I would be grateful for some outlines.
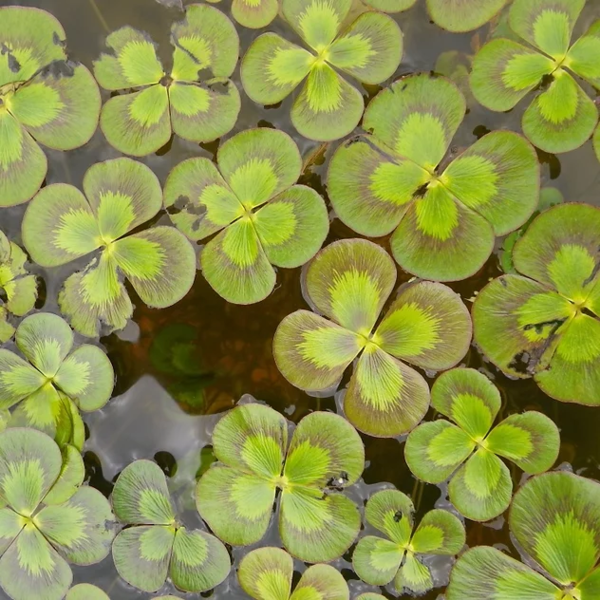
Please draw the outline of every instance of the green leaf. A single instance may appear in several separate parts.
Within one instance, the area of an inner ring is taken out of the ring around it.
[[[279,532],[285,548],[294,556],[303,561],[312,563],[332,561],[345,553],[355,540],[360,530],[360,514],[356,505],[348,498],[338,493],[324,494],[321,490],[309,487],[290,487],[282,490],[279,519]]]
[[[388,13],[392,13],[401,12],[410,8],[415,4],[416,0],[366,0],[366,4],[373,7],[377,10]]]
[[[42,431],[54,439],[58,443],[63,443],[62,433],[69,435],[70,431],[65,431],[65,424],[69,430],[71,424],[68,421],[69,415],[59,394],[51,383],[47,383],[28,396],[12,411],[9,423],[10,427],[28,427]]]
[[[410,498],[403,493],[396,490],[384,490],[375,493],[370,497],[365,508],[365,518],[368,523],[386,535],[398,546],[405,547],[410,541],[414,523],[413,518],[414,506]]]
[[[0,289],[4,291],[5,299],[2,309],[6,312],[11,313],[16,316],[23,316],[33,309],[37,296],[37,280],[35,275],[30,275],[26,267],[27,255],[14,243],[9,241],[0,230]],[[0,341],[7,341],[2,339],[0,335]]]
[[[472,91],[477,101],[489,109],[496,111],[506,111],[511,109],[532,90],[539,85],[543,77],[553,72],[555,68],[554,62],[547,57],[519,43],[509,39],[501,38],[488,43],[475,55],[470,82]]]
[[[0,111],[0,207],[12,206],[26,202],[38,191],[46,176],[48,165],[46,155],[30,135],[3,106]]]
[[[296,185],[282,193],[254,214],[253,222],[257,235],[269,261],[275,266],[285,268],[295,268],[301,266],[313,257],[321,247],[329,231],[329,219],[326,206],[320,195],[314,189],[304,186]]]
[[[277,328],[273,341],[273,354],[278,368],[287,380],[297,387],[310,391],[317,391],[327,389],[335,385],[340,381],[345,370],[361,350],[363,343],[358,335],[308,311],[300,310],[285,317]]]
[[[548,89],[537,96],[523,115],[522,126],[524,133],[532,143],[546,152],[553,153],[568,152],[581,146],[591,137],[598,120],[598,111],[594,103],[581,88],[571,75],[561,68],[553,73],[553,80]]]
[[[79,449],[71,445],[66,445],[62,450],[62,465],[60,475],[44,498],[44,505],[55,505],[64,503],[74,495],[83,482],[85,475],[85,469],[82,456]]]
[[[171,227],[159,226],[115,242],[112,247],[112,256],[145,304],[155,308],[163,308],[174,305],[187,294],[193,285],[196,273],[196,256],[192,246],[182,233]]]
[[[352,566],[357,575],[366,583],[379,586],[386,585],[394,579],[397,573],[406,551],[396,543],[376,536],[367,535],[359,540],[352,557]]]
[[[0,509],[0,554],[4,554],[7,549],[9,548],[24,526],[22,517],[11,509],[5,507]]]
[[[283,474],[291,486],[316,486],[320,488],[326,487],[331,479],[344,481],[343,486],[349,486],[356,482],[362,474],[364,467],[364,447],[358,433],[345,419],[336,414],[323,412],[314,412],[303,418],[294,431],[288,451]]]
[[[88,142],[96,130],[100,112],[101,100],[98,87],[92,75],[84,65],[64,61],[60,64],[60,71],[51,66],[43,70],[15,92],[8,100],[7,106],[11,113],[37,141],[50,148],[61,150],[69,150],[80,147]]]
[[[379,594],[373,593],[364,593],[356,597],[356,600],[385,600],[385,597]],[[370,1],[373,2],[373,0]]]
[[[97,490],[88,486],[83,486],[67,501],[61,505],[49,506],[42,509],[34,518],[34,522],[43,535],[49,540],[58,551],[72,563],[80,565],[88,565],[98,563],[109,554],[112,540],[115,534],[112,524],[114,518],[108,502],[104,496]]]
[[[120,474],[113,490],[112,499],[113,510],[118,518],[128,524],[139,525],[170,525],[174,523],[175,518],[166,481],[165,475],[157,464],[148,460],[137,460],[126,467]]]
[[[415,553],[424,554],[445,555],[452,556],[458,554],[465,544],[466,537],[464,525],[456,516],[446,510],[435,509],[426,513],[417,528],[411,540],[411,545]]]
[[[251,29],[259,29],[267,26],[274,20],[278,13],[279,9],[279,5],[277,0],[261,0],[257,3],[252,0],[233,0],[231,9],[233,18],[240,24]]]
[[[300,600],[311,597],[318,598],[325,598],[333,600],[349,600],[349,589],[343,575],[335,568],[329,565],[320,564],[311,566],[304,573],[289,600]]]
[[[396,228],[405,212],[409,203],[421,187],[429,181],[428,173],[411,161],[400,157],[388,155],[381,151],[376,144],[376,139],[367,136],[353,139],[339,146],[330,160],[327,177],[327,190],[337,217],[352,229],[360,234],[372,237],[386,235]]]
[[[598,89],[600,86],[600,71],[597,62],[592,59],[600,49],[600,21],[595,21],[588,31],[571,47],[565,61],[565,65],[581,77]]]
[[[12,352],[0,348],[0,408],[7,409],[40,389],[45,383],[45,377],[35,369],[28,363]]]
[[[427,0],[427,5],[428,11],[433,21],[439,26],[451,32],[465,32],[474,30],[484,25],[499,13],[503,9],[508,0]]]
[[[359,81],[368,84],[379,84],[393,75],[401,61],[403,48],[402,33],[395,21],[386,15],[375,12],[365,12],[358,17],[343,34],[335,40],[327,51],[327,60],[334,66],[347,73]]]
[[[569,48],[573,28],[585,4],[585,0],[537,0],[516,0],[511,6],[509,13],[509,20],[511,28],[522,38],[535,47],[559,61],[565,57]]]
[[[512,495],[512,482],[509,470],[503,462],[491,452],[481,447],[466,462],[451,479],[448,488],[450,501],[463,516],[475,521],[487,521],[498,516],[508,508]]]
[[[473,451],[475,444],[471,438],[460,428],[444,420],[436,420],[436,421],[424,423],[420,425],[410,433],[407,439],[405,449],[405,458],[411,472],[420,479],[429,483],[440,483],[448,479]]]
[[[527,566],[494,548],[483,546],[479,546],[468,551],[458,560],[453,570],[448,588],[446,593],[448,600],[478,600],[482,598],[493,600],[513,600],[517,598],[521,600],[555,600],[562,596],[562,592],[544,577]]]
[[[170,571],[170,575],[174,585],[179,589],[190,592],[203,592],[214,588],[226,579],[230,571],[230,558],[226,548],[217,538],[202,531],[196,530],[189,531],[184,527],[180,527],[176,533],[173,548]]]
[[[582,600],[593,600],[594,596],[598,594],[600,589],[600,569],[597,568],[589,574],[583,581],[578,584],[577,588],[581,596]]]
[[[241,62],[241,80],[245,91],[252,101],[264,105],[271,105],[279,103],[289,95],[308,74],[314,61],[314,57],[304,49],[286,40],[277,34],[268,32],[257,37],[247,50]]]
[[[395,589],[399,592],[406,590],[413,594],[422,594],[430,590],[433,586],[433,579],[429,567],[425,565],[413,553],[407,553],[404,563],[397,573],[394,584]]]
[[[597,482],[564,472],[547,473],[531,479],[515,494],[510,516],[510,527],[522,548],[555,579],[565,586],[582,580],[595,566],[600,555],[600,486]]]
[[[370,343],[366,347],[356,365],[346,393],[344,397],[344,411],[350,422],[361,431],[376,437],[395,437],[408,431],[418,424],[426,414],[429,403],[429,389],[427,383],[419,373],[393,357],[382,349]]]
[[[456,200],[443,186],[430,184],[424,197],[415,199],[410,205],[391,239],[392,252],[399,265],[405,270],[422,278],[440,281],[455,281],[467,278],[479,271],[491,254],[494,244],[494,231],[489,222],[477,213]]]
[[[0,434],[0,495],[13,510],[23,516],[31,516],[59,476],[62,463],[60,450],[53,440],[45,434],[33,429],[15,428],[8,428]]]
[[[118,534],[113,542],[112,553],[115,566],[120,576],[130,585],[147,592],[154,592],[161,588],[167,577],[168,570],[175,538],[175,530],[169,526],[138,526],[125,529]]]
[[[464,97],[455,84],[448,79],[424,74],[420,74],[401,79],[379,93],[369,104],[363,120],[363,128],[383,143],[396,154],[409,159],[428,171],[432,173],[444,156],[465,114],[466,106]]]
[[[520,135],[505,130],[489,134],[480,139],[450,164],[441,177],[441,181],[458,200],[484,217],[493,226],[495,235],[500,236],[516,229],[526,222],[538,205],[540,186],[539,164],[534,148]]]
[[[134,156],[143,156],[156,152],[168,142],[171,136],[171,122],[169,112],[169,101],[167,88],[159,84],[155,84],[140,91],[112,97],[103,106],[100,119],[100,126],[108,142],[120,152]]]
[[[481,441],[487,436],[497,416],[502,404],[500,393],[497,387],[484,375],[475,369],[457,368],[440,375],[434,384],[432,390],[432,405],[436,410],[456,423],[473,441]]]
[[[511,460],[527,473],[532,474],[540,473],[549,470],[556,461],[560,445],[560,438],[558,430],[553,421],[541,413],[533,411],[529,411],[522,414],[513,414],[501,422],[490,434],[486,441],[487,448],[494,453]]]
[[[469,313],[459,296],[446,286],[432,282],[420,282],[401,287],[396,299],[374,334],[374,338],[383,350],[402,360],[423,368],[439,370],[455,366],[466,355],[471,339],[471,326]]]
[[[81,583],[71,588],[66,595],[65,600],[110,600],[109,596],[102,590],[98,587],[87,583]]]
[[[109,34],[106,39],[106,45],[110,52],[102,54],[99,60],[94,61],[94,74],[101,87],[108,90],[122,90],[134,87],[148,86],[159,82],[163,75],[163,68],[157,56],[155,46],[147,34],[129,27],[125,26]]]
[[[250,596],[256,600],[288,600],[290,596],[293,573],[294,569],[293,560],[289,554],[280,548],[268,547],[262,547],[247,553],[240,562],[238,572],[238,580],[243,590]]]
[[[366,240],[354,239],[334,242],[319,252],[308,268],[306,274],[306,291],[310,300],[320,313],[342,326],[364,336],[368,336],[394,286],[396,279],[396,268],[390,257],[384,249]]]
[[[0,560],[0,584],[8,596],[14,600],[31,600],[31,598],[43,598],[49,600],[61,600],[68,590],[72,582],[72,573],[68,564],[52,547],[32,523],[27,523],[15,541],[4,554]]]
[[[315,63],[311,69],[305,84],[294,102],[291,111],[291,120],[298,133],[312,140],[328,142],[344,137],[353,131],[361,119],[364,109],[364,100],[360,91],[350,84],[326,63]]]

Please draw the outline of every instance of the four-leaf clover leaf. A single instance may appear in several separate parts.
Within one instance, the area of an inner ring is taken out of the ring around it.
[[[354,541],[360,529],[360,517],[357,506],[341,492],[360,478],[364,467],[364,447],[356,430],[343,418],[333,413],[315,412],[303,418],[297,426],[288,448],[288,424],[285,418],[270,407],[257,404],[248,404],[236,407],[220,420],[213,433],[214,452],[218,460],[200,478],[196,491],[197,508],[200,514],[219,538],[231,545],[248,545],[259,541],[265,534],[271,520],[276,490],[281,490],[279,513],[279,532],[285,548],[294,556],[306,562],[328,562],[342,555]]]
[[[381,319],[382,310],[396,283],[397,271],[394,262],[383,248],[367,240],[354,239],[335,242],[324,248],[309,265],[304,276],[304,289],[307,301],[319,314],[301,309],[284,318],[275,333],[273,344],[274,358],[281,373],[295,386],[308,391],[332,390],[338,384],[347,367],[358,357],[344,399],[344,413],[353,425],[367,434],[382,437],[394,437],[410,430],[424,417],[429,405],[429,387],[423,377],[404,362],[426,369],[439,370],[454,367],[466,355],[471,339],[471,323],[468,311],[458,295],[442,284],[431,282],[416,282],[400,287],[396,298]]]
[[[513,600],[517,598],[531,598],[537,600],[596,600],[600,583],[600,483],[566,472],[556,472],[537,476],[526,482],[514,497],[509,518],[510,529],[524,556],[526,565],[493,547],[479,546],[468,551],[456,562],[446,594],[448,600]]]
[[[97,127],[101,101],[97,84],[86,67],[68,59],[65,49],[65,32],[58,20],[46,11],[30,7],[0,7],[0,207],[11,206],[28,201],[39,189],[47,174],[47,158],[38,143],[52,149],[69,150],[82,146],[91,138]]]
[[[544,392],[557,400],[597,406],[600,400],[600,208],[583,204],[562,204],[549,209],[537,217],[514,247],[512,257],[517,274],[508,274],[495,279],[480,291],[473,307],[475,339],[485,355],[505,373],[518,378],[533,377]]]
[[[312,51],[308,51],[274,33],[266,33],[254,40],[241,62],[241,76],[244,89],[253,101],[265,105],[277,104],[291,94],[305,78],[305,83],[291,109],[291,122],[300,134],[310,139],[325,141],[335,140],[349,134],[358,124],[364,109],[364,101],[360,91],[337,73],[334,67],[365,84],[378,84],[392,76],[400,62],[402,54],[402,34],[397,24],[389,16],[373,11],[363,13],[341,34],[342,27],[352,5],[352,0],[282,0],[283,16]]]
[[[314,256],[324,241],[329,229],[329,220],[324,201],[314,189],[296,183],[301,173],[302,162],[298,147],[286,133],[268,128],[244,130],[220,146],[217,157],[218,168],[207,158],[192,158],[182,162],[172,170],[165,185],[165,206],[177,209],[170,215],[177,227],[193,240],[201,240],[218,232],[202,251],[200,258],[202,271],[209,284],[227,301],[239,304],[250,304],[264,299],[274,288],[276,277],[273,267],[294,268],[302,265]]]
[[[112,495],[113,510],[118,519],[130,526],[121,531],[114,540],[112,552],[114,563],[121,577],[130,584],[146,592],[154,592],[161,588],[169,575],[175,587],[188,592],[203,592],[214,588],[226,579],[230,570],[230,558],[225,546],[214,536],[198,529],[190,530],[178,521],[175,514],[165,475],[157,464],[148,460],[137,460],[125,468],[118,477]]]
[[[571,38],[575,24],[587,0],[514,0],[509,13],[509,24],[515,34],[531,46],[526,46],[514,40],[503,38],[493,40],[484,46],[474,58],[471,84],[474,96],[483,106],[496,111],[509,111],[530,92],[549,80],[549,84],[536,97],[522,115],[522,130],[529,140],[544,151],[552,153],[567,152],[579,147],[590,138],[598,120],[598,111],[595,105],[569,72],[575,73],[600,91],[600,64],[597,58],[600,54],[600,20],[595,22],[575,44],[571,45]]]
[[[428,566],[422,562],[422,558],[428,555],[456,555],[465,544],[465,528],[457,517],[446,510],[434,509],[425,514],[416,528],[414,521],[414,505],[407,495],[397,490],[383,490],[370,497],[365,508],[365,518],[368,523],[387,536],[387,539],[372,535],[368,535],[360,539],[353,554],[352,562],[355,571],[362,580],[371,585],[385,586],[393,580],[395,589],[399,594],[404,589],[413,594],[421,594],[434,587],[433,576]]]
[[[390,242],[393,256],[402,268],[420,277],[441,281],[461,280],[475,274],[491,255],[496,237],[507,234],[525,223],[537,206],[540,186],[539,165],[534,149],[524,137],[510,131],[497,131],[485,135],[446,166],[443,160],[465,113],[465,98],[455,84],[446,78],[420,74],[399,80],[378,94],[369,104],[361,125],[370,135],[359,135],[338,148],[330,162],[327,180],[328,193],[337,216],[354,231],[370,237],[379,237],[393,232]]]
[[[152,307],[163,308],[176,303],[190,290],[196,274],[196,255],[190,243],[175,227],[157,226],[134,234],[130,233],[154,217],[162,209],[162,191],[157,176],[146,166],[127,157],[93,164],[84,175],[83,186],[84,194],[72,185],[56,183],[43,188],[30,203],[23,219],[22,236],[26,248],[35,262],[48,268],[63,265],[101,249],[85,269],[70,276],[65,282],[59,297],[59,306],[77,331],[91,337],[97,335],[103,323],[107,332],[124,328],[133,311],[133,306],[122,280],[126,277],[145,304]]]
[[[187,5],[185,20],[171,26],[171,42],[174,47],[172,70],[167,74],[157,56],[155,46],[145,33],[126,26],[110,34],[105,41],[111,52],[103,54],[94,64],[94,73],[101,87],[113,91],[121,90],[127,93],[110,98],[101,110],[100,125],[109,143],[121,152],[136,156],[143,156],[157,151],[169,141],[172,131],[184,139],[196,142],[206,142],[214,140],[229,132],[235,124],[240,108],[239,93],[234,83],[229,79],[237,63],[239,52],[239,39],[234,26],[224,14],[215,8],[198,4]]]
[[[527,474],[537,474],[549,470],[557,459],[560,443],[559,431],[553,421],[541,413],[534,411],[511,415],[492,428],[502,405],[499,391],[485,375],[473,369],[460,368],[446,372],[437,379],[432,389],[432,407],[455,423],[442,419],[421,424],[409,434],[405,449],[405,459],[413,474],[424,481],[438,484],[450,478],[448,490],[450,500],[461,514],[472,520],[485,521],[498,516],[508,508],[512,495],[512,480],[509,469],[497,456],[501,456],[512,461]]]

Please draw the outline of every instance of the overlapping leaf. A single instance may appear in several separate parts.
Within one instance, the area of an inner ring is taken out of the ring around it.
[[[273,348],[275,360],[281,372],[293,385],[309,391],[323,391],[337,385],[346,369],[354,359],[358,357],[344,400],[345,414],[356,427],[368,434],[383,437],[393,437],[410,430],[423,418],[429,403],[429,388],[420,374],[404,362],[427,369],[447,369],[458,363],[467,351],[470,340],[470,320],[466,309],[456,294],[440,283],[420,282],[401,287],[397,297],[379,324],[382,309],[395,284],[396,270],[392,260],[382,248],[365,240],[354,239],[336,242],[323,249],[310,264],[305,275],[306,299],[322,316],[303,310],[288,315],[280,324],[274,336]]]
[[[440,164],[465,113],[465,98],[453,82],[423,74],[408,77],[396,82],[376,96],[366,111],[362,127],[371,134],[353,139],[339,147],[332,158],[329,169],[327,183],[330,198],[339,218],[352,229],[367,236],[380,236],[393,232],[391,243],[395,259],[405,270],[425,278],[441,281],[459,280],[476,273],[490,256],[496,235],[504,235],[525,223],[537,206],[539,191],[539,168],[534,150],[523,137],[509,132],[493,132],[483,137],[440,172]]]
[[[192,240],[202,240],[218,232],[206,245],[200,257],[203,274],[211,286],[230,303],[247,304],[258,302],[270,294],[274,287],[276,278],[273,267],[293,268],[302,265],[315,255],[325,239],[329,226],[327,211],[322,198],[311,188],[295,184],[300,174],[301,158],[297,146],[287,134],[272,129],[263,128],[245,131],[233,137],[220,147],[217,159],[219,169],[205,158],[192,158],[181,163],[172,170],[165,185],[165,204],[175,225]]]
[[[356,505],[339,491],[356,482],[361,475],[364,465],[364,449],[357,433],[347,421],[331,413],[313,412],[298,424],[288,449],[286,419],[270,408],[256,403],[237,407],[219,421],[213,435],[213,444],[218,460],[200,478],[196,491],[196,501],[199,512],[219,538],[232,545],[247,545],[259,541],[264,535],[271,519],[276,490],[280,488],[279,530],[284,545],[291,554],[307,562],[326,562],[341,556],[356,538],[360,527],[360,518]]]
[[[485,354],[503,371],[517,377],[533,377],[547,394],[561,401],[597,405],[600,397],[600,347],[598,343],[600,328],[598,304],[599,277],[600,209],[589,205],[563,204],[551,208],[537,217],[513,249],[513,265],[518,274],[509,274],[492,281],[479,294],[473,309],[476,340]]]
[[[446,372],[437,379],[432,389],[432,405],[440,413],[452,421],[440,420],[424,423],[411,432],[406,442],[405,455],[408,466],[417,477],[431,483],[440,483],[450,478],[449,498],[459,512],[470,519],[482,521],[492,519],[506,510],[512,498],[512,481],[508,470],[498,455],[516,463],[527,474],[541,473],[551,468],[557,457],[560,441],[557,426],[546,416],[534,411],[511,415],[492,428],[501,406],[500,392],[484,375],[475,370],[461,368]]]

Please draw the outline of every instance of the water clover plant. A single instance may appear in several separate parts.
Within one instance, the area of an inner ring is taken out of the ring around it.
[[[301,600],[305,599],[324,600],[349,600],[349,591],[347,583],[341,573],[332,566],[324,564],[313,565],[306,569],[292,592],[292,580],[294,573],[293,559],[287,552],[279,548],[271,547],[263,547],[250,552],[241,560],[238,572],[238,577],[241,587],[248,595],[256,600]]]
[[[98,563],[108,555],[114,534],[114,518],[108,502],[100,492],[90,487],[81,485],[84,475],[83,464],[79,470],[80,478],[65,485],[65,473],[62,454],[55,442],[45,434],[34,429],[12,428],[0,433],[0,493],[4,506],[0,511],[0,586],[12,600],[30,600],[37,597],[46,600],[61,600],[69,589],[73,577],[69,564],[88,565]]]
[[[553,472],[535,477],[524,484],[514,497],[509,520],[512,534],[518,543],[527,565],[492,547],[480,546],[467,551],[457,562],[452,572],[450,584],[446,593],[448,600],[479,600],[483,599],[508,600],[529,598],[537,600],[595,600],[598,596],[600,577],[600,486],[597,482],[565,472]]]
[[[239,52],[239,39],[234,26],[228,18],[216,8],[205,5],[193,4],[187,6],[185,20],[172,25],[171,42],[174,47],[171,72],[166,73],[158,57],[154,44],[147,34],[126,26],[110,34],[105,41],[109,51],[94,62],[94,73],[101,87],[108,90],[125,92],[109,99],[101,110],[100,125],[109,143],[121,152],[135,156],[143,156],[157,151],[169,141],[172,132],[191,142],[207,142],[217,139],[231,130],[236,122],[240,107],[239,93],[234,83],[229,79],[237,63]]]
[[[505,373],[520,378],[533,377],[544,392],[557,400],[592,405],[600,403],[600,208],[583,204],[560,204],[549,209],[535,219],[513,249],[513,263],[518,274],[508,274],[495,279],[479,292],[473,307],[475,339],[485,355]]]
[[[109,596],[102,590],[96,586],[85,583],[81,583],[71,588],[66,595],[65,600],[110,600]]]
[[[233,17],[239,24],[252,29],[257,29],[268,26],[275,18],[279,11],[279,0],[232,0],[231,7],[231,12]]]
[[[294,100],[291,110],[292,124],[301,135],[314,140],[331,141],[349,134],[358,124],[364,109],[364,100],[360,91],[339,74],[336,69],[364,84],[378,84],[392,76],[400,62],[402,54],[402,34],[397,24],[389,16],[372,11],[362,13],[342,32],[343,26],[352,6],[352,0],[282,0],[282,14],[310,50],[309,51],[271,32],[261,35],[250,46],[241,63],[241,77],[244,90],[253,101],[265,105],[277,104],[286,98],[306,79],[303,88]]]
[[[0,230],[0,344],[11,338],[15,330],[7,318],[11,315],[23,316],[33,309],[37,296],[37,286],[36,277],[28,272],[26,267],[27,257],[18,245],[8,240],[4,233]]]
[[[169,575],[175,587],[187,592],[202,592],[212,589],[225,580],[230,570],[230,558],[225,546],[216,538],[202,530],[186,528],[176,517],[164,473],[156,463],[146,460],[137,460],[125,468],[118,477],[112,496],[113,510],[118,519],[130,526],[121,531],[114,540],[112,552],[115,565],[121,577],[130,584],[146,592],[153,592],[161,588]]]
[[[285,317],[276,330],[273,343],[273,351],[276,364],[286,379],[301,389],[314,392],[334,389],[339,383],[347,367],[358,357],[344,399],[344,414],[356,428],[372,436],[393,437],[409,431],[424,417],[429,405],[429,387],[421,375],[406,363],[425,369],[440,370],[453,367],[464,357],[470,344],[471,328],[469,313],[458,295],[442,284],[431,282],[416,282],[400,287],[397,296],[382,318],[382,310],[396,283],[397,271],[394,262],[384,249],[366,240],[354,239],[335,242],[324,248],[309,265],[304,278],[304,289],[307,302],[317,313],[299,310]]]
[[[393,255],[402,268],[420,277],[441,281],[452,281],[467,278],[479,270],[491,254],[496,236],[502,236],[522,225],[536,208],[539,194],[539,166],[534,149],[522,136],[508,131],[493,132],[484,136],[446,166],[443,160],[465,113],[465,98],[455,84],[446,78],[420,74],[399,80],[378,94],[370,103],[365,113],[362,126],[369,134],[355,137],[339,147],[330,161],[327,184],[330,199],[338,217],[354,231],[372,238],[392,233],[391,244]]]
[[[572,30],[587,0],[514,0],[509,13],[509,23],[515,34],[529,45],[505,38],[495,39],[484,46],[474,58],[471,84],[474,96],[484,106],[495,111],[509,111],[533,90],[540,90],[523,114],[522,129],[531,142],[546,152],[557,153],[573,150],[590,138],[598,120],[598,112],[594,103],[571,75],[577,75],[596,88],[600,90],[600,67],[596,58],[600,52],[600,21],[596,21],[580,39],[571,45]]]
[[[48,313],[38,313],[26,317],[17,328],[15,336],[16,346],[21,355],[7,349],[0,349],[0,409],[8,409],[18,404],[12,415],[11,423],[35,427],[62,441],[73,443],[73,435],[81,437],[82,424],[77,410],[90,411],[102,408],[110,398],[114,383],[114,371],[106,355],[99,347],[87,344],[76,346],[71,328],[61,317]],[[72,429],[79,428],[79,434]]]
[[[364,447],[356,430],[343,418],[333,413],[315,412],[303,418],[297,426],[288,447],[288,424],[285,418],[270,407],[257,404],[246,404],[234,408],[217,423],[213,435],[213,448],[217,459],[198,481],[196,496],[198,511],[219,538],[231,545],[250,545],[262,539],[270,523],[277,489],[281,490],[279,506],[279,531],[285,550],[305,562],[328,562],[341,556],[355,540],[360,528],[360,517],[357,506],[341,492],[358,480],[364,468]]]
[[[0,148],[0,207],[11,206],[28,201],[39,189],[47,173],[47,158],[38,143],[57,150],[68,150],[82,146],[91,138],[97,127],[101,101],[97,84],[86,67],[68,59],[65,49],[65,33],[60,23],[50,13],[36,8],[9,6],[0,8]]]
[[[58,183],[44,187],[29,204],[23,220],[22,235],[25,246],[35,263],[47,267],[56,267],[95,253],[91,261],[85,269],[70,276],[65,282],[59,297],[59,305],[75,329],[84,335],[92,337],[98,334],[103,323],[105,332],[123,328],[133,312],[133,305],[122,281],[126,277],[144,303],[151,307],[162,308],[175,304],[190,290],[196,271],[196,257],[190,242],[172,226],[157,226],[134,234],[130,233],[154,217],[162,208],[162,190],[156,175],[145,165],[127,158],[119,158],[94,164],[86,172],[83,182],[85,195],[72,185]]]
[[[537,474],[550,469],[556,460],[560,443],[558,428],[548,417],[534,410],[510,415],[494,427],[502,402],[498,389],[485,375],[473,369],[460,368],[443,373],[432,386],[431,405],[442,415],[451,420],[441,419],[421,424],[409,434],[405,449],[406,462],[415,476],[429,483],[440,483],[450,478],[448,490],[450,500],[460,513],[472,520],[483,521],[496,517],[508,508],[512,495],[512,480],[509,469],[498,456],[512,461],[527,474]]]
[[[428,566],[422,562],[422,558],[428,555],[440,555],[455,556],[465,544],[465,528],[457,517],[446,510],[436,509],[427,512],[416,527],[414,521],[415,508],[409,497],[397,490],[384,490],[371,495],[365,507],[365,518],[368,523],[386,536],[386,539],[369,534],[359,540],[352,557],[353,567],[357,575],[368,584],[380,586],[394,581],[394,586],[398,594],[405,590],[413,594],[422,594],[434,587],[433,576]]]
[[[296,183],[301,173],[302,162],[298,147],[286,133],[268,128],[246,130],[231,138],[220,147],[217,156],[218,168],[207,158],[192,158],[182,162],[172,170],[165,185],[165,203],[176,226],[192,240],[201,240],[217,233],[205,246],[200,256],[202,272],[213,289],[229,302],[240,304],[256,303],[269,295],[274,288],[276,277],[273,267],[294,268],[306,263],[320,248],[329,230],[328,214],[323,200],[314,189]]]
[[[498,14],[506,4],[508,0],[426,0],[427,9],[432,20],[436,25],[452,32],[467,32],[481,27]],[[378,10],[391,13],[399,12],[409,9],[415,4],[417,0],[363,0],[369,5]]]

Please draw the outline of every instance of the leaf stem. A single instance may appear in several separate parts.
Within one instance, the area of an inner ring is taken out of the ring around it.
[[[97,17],[103,27],[107,33],[110,33],[110,29],[107,22],[106,21],[103,16],[96,3],[95,0],[89,0],[91,6],[93,11]]]

